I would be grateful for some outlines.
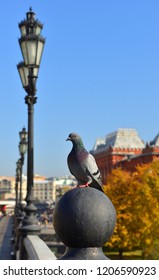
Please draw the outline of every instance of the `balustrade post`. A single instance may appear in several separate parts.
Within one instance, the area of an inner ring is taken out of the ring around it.
[[[65,193],[62,197],[58,202],[55,207],[53,215],[53,225],[56,232],[59,237],[66,247],[66,250],[63,256],[58,259],[65,260],[93,260],[97,260],[108,259],[104,254],[102,250],[102,246],[107,242],[113,233],[116,222],[116,212],[114,207],[111,201],[105,194],[100,191],[89,187],[84,188],[75,188]]]

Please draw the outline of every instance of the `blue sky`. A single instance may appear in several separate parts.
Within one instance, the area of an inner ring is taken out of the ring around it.
[[[81,135],[87,149],[91,150],[97,138],[103,136],[120,128],[134,128],[138,131],[139,135],[145,142],[153,139],[159,131],[159,14],[159,0],[152,0],[71,0],[28,0],[24,1],[18,0],[7,0],[1,3],[1,15],[0,19],[1,31],[0,57],[1,65],[0,71],[1,85],[1,106],[0,115],[1,137],[0,153],[1,157],[0,168],[0,175],[15,175],[16,162],[19,157],[18,145],[19,141],[19,132],[24,125],[27,129],[27,107],[24,102],[25,92],[22,87],[16,66],[22,59],[20,48],[18,42],[20,35],[18,23],[25,18],[25,15],[31,5],[37,17],[44,25],[42,33],[46,41],[37,83],[37,95],[38,99],[35,109],[34,139],[35,149],[34,172],[38,174],[49,176],[57,176],[69,174],[66,159],[72,144],[64,141],[70,132],[76,132]],[[26,162],[23,171],[26,173]]]

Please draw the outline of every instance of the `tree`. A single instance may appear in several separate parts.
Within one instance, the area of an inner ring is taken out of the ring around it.
[[[107,184],[104,188],[106,194],[110,198],[114,205],[117,213],[117,222],[114,233],[110,240],[108,244],[110,247],[117,248],[121,258],[122,256],[122,252],[136,248],[139,248],[146,252],[145,248],[146,249],[152,247],[154,242],[159,236],[159,167],[159,162],[156,161],[149,164],[137,166],[135,173],[131,173],[123,170],[119,168],[113,170],[111,174],[108,177]]]

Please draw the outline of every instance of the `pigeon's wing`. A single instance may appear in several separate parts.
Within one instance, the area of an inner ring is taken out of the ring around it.
[[[101,175],[95,160],[93,156],[90,153],[87,158],[87,160],[86,169],[88,173],[92,179],[92,183],[94,181],[99,185],[102,187],[102,182]]]

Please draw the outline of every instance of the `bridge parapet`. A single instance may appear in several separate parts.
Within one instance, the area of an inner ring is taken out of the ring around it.
[[[24,248],[23,257],[25,254],[25,259],[32,260],[55,260],[56,258],[52,251],[49,248],[45,243],[44,241],[39,238],[39,236],[35,235],[29,235],[23,240],[24,244]]]

